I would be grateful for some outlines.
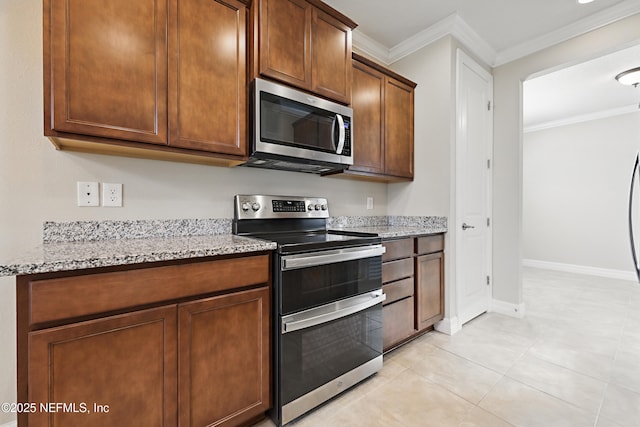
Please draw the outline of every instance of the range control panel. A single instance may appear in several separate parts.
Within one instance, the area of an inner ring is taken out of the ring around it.
[[[235,219],[262,219],[285,218],[328,218],[329,215],[327,198],[317,197],[285,196],[251,195],[236,195],[234,198],[234,211]]]

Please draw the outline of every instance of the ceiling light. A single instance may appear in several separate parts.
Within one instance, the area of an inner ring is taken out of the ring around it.
[[[615,79],[622,84],[637,87],[640,83],[640,66],[632,69],[627,70],[616,75]]]
[[[595,0],[578,0],[578,3],[581,4],[585,4],[593,2]]]

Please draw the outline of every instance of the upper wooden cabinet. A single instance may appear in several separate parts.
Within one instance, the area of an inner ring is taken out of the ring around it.
[[[254,2],[252,7],[253,23],[253,55],[253,76],[263,75],[349,105],[351,99],[351,73],[352,29],[357,26],[353,21],[318,0],[259,0]]]
[[[246,154],[247,104],[246,31],[247,11],[244,4],[234,0],[219,1],[205,0],[177,0],[169,14],[169,145],[186,148],[242,156]]]
[[[357,54],[353,54],[352,107],[354,111],[353,128],[354,164],[345,172],[346,176],[351,176],[382,181],[407,181],[413,179],[414,163],[414,93],[415,83]]]
[[[54,135],[58,132],[88,135],[160,144],[167,143],[167,44],[166,39],[167,23],[167,2],[160,0],[115,0],[107,2],[96,0],[44,0],[44,57],[45,135]]]
[[[50,136],[58,147],[100,152],[114,151],[118,154],[165,158],[174,153],[177,159],[189,161],[189,157],[220,155],[238,159],[246,155],[246,34],[247,14],[246,3],[238,0],[213,1],[207,0],[111,0],[107,2],[95,0],[44,0],[44,85],[45,135]],[[144,151],[155,146],[158,151]]]

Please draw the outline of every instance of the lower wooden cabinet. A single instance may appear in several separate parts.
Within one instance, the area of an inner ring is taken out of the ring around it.
[[[271,405],[270,380],[270,254],[259,255],[120,271],[109,269],[91,274],[64,276],[59,273],[18,277],[17,291],[18,315],[18,401],[36,403],[36,410],[19,414],[19,426],[177,426],[232,426],[246,424],[263,416]],[[56,290],[78,289],[79,300],[70,295],[64,300],[58,299],[56,312],[46,312],[43,298]],[[170,295],[173,299],[149,308],[143,298],[154,283],[157,287],[147,301],[156,301]],[[129,304],[143,304],[125,308],[121,294],[128,294]],[[103,313],[91,307],[119,307],[115,310]],[[82,312],[82,316],[69,317],[64,314]],[[89,286],[92,292],[82,294],[81,289]]]
[[[269,289],[265,287],[255,290],[240,292],[179,305],[179,344],[178,363],[179,417],[181,426],[234,425],[246,422],[268,409],[270,386],[270,350],[269,346],[270,332]]]
[[[28,426],[80,426],[97,425],[124,426],[128,425],[143,426],[176,425],[176,306],[168,306],[53,328],[29,333],[28,388],[28,398],[20,401],[39,405],[32,413],[28,414]],[[57,407],[61,403],[69,406]]]
[[[383,257],[383,291],[387,297],[383,309],[383,349],[387,351],[418,335],[431,329],[435,323],[444,317],[444,234],[396,239],[382,241],[387,250]]]

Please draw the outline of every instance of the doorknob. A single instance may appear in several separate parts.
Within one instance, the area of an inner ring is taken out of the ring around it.
[[[469,229],[470,228],[475,228],[475,226],[468,225],[465,223],[462,224],[462,229],[465,230]]]

